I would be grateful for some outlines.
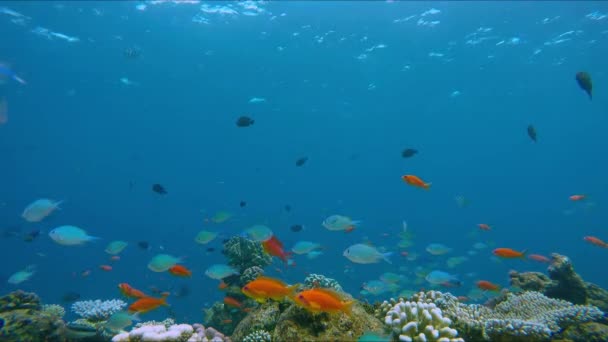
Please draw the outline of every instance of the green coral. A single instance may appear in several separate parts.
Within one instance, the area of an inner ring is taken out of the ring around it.
[[[44,306],[43,304],[41,310],[60,319],[65,315],[65,308],[59,305],[55,304],[45,304]]]
[[[242,341],[247,336],[258,330],[273,331],[280,316],[282,311],[285,309],[280,302],[273,301],[268,301],[255,309],[241,321],[239,323],[236,327],[232,335],[233,340],[238,341]]]
[[[0,340],[5,341],[64,341],[66,330],[64,322],[55,313],[42,310],[42,306],[37,295],[33,293],[28,293],[21,291],[16,291],[0,298],[0,320],[4,322],[4,326],[0,330]]]
[[[239,236],[236,236],[231,238],[225,243],[223,252],[228,260],[228,264],[234,267],[238,268],[239,272],[242,273],[247,269],[254,266],[257,266],[262,268],[271,264],[272,260],[270,256],[264,252],[261,244]]]
[[[242,341],[245,342],[270,342],[272,341],[271,334],[264,330],[256,330],[245,337]]]
[[[344,292],[342,288],[339,283],[335,280],[324,276],[319,274],[309,274],[305,279],[304,284],[304,288],[307,289],[319,287],[325,288],[329,288],[339,292]]]

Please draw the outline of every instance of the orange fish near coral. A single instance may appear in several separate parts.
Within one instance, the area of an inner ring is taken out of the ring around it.
[[[281,241],[279,241],[274,235],[269,239],[262,242],[263,249],[269,255],[278,257],[286,263],[287,263],[288,258],[291,254],[284,251],[283,245]]]
[[[413,175],[405,175],[401,177],[403,181],[413,186],[419,187],[428,190],[430,187],[432,183],[426,183],[421,179],[417,176]]]
[[[118,287],[120,291],[125,297],[132,298],[140,298],[147,297],[147,295],[141,291],[134,288],[129,285],[130,284],[124,283],[119,283]]]
[[[526,250],[519,252],[509,248],[498,248],[494,249],[493,254],[499,257],[504,258],[525,258]]]
[[[568,198],[572,201],[580,201],[586,198],[586,196],[584,195],[573,195]]]
[[[596,237],[592,236],[585,236],[584,239],[586,241],[597,246],[605,248],[608,248],[608,243],[607,243],[600,239]]]
[[[319,288],[314,288],[312,289],[303,291],[295,295],[293,299],[298,305],[314,313],[326,312],[329,313],[337,313],[342,312],[350,316],[352,306],[355,301],[344,301],[340,295],[332,290]]]
[[[483,223],[479,224],[478,223],[478,227],[482,230],[488,231],[491,230],[491,226],[487,224]]]
[[[239,301],[236,299],[232,297],[226,296],[223,301],[225,305],[229,306],[234,308],[243,309],[243,304]]]
[[[166,302],[167,293],[160,298],[148,297],[144,297],[139,299],[135,302],[129,306],[128,311],[132,313],[135,312],[143,314],[156,309],[161,306],[170,306]]]
[[[191,277],[192,273],[189,269],[182,265],[175,265],[168,269],[169,273],[175,276],[184,277]]]
[[[550,259],[542,255],[534,254],[532,254],[527,257],[530,259],[538,262],[545,263],[549,263],[550,261]]]
[[[480,289],[486,291],[492,291],[497,292],[500,290],[500,286],[496,284],[483,280],[479,280],[476,285]]]
[[[266,300],[271,299],[278,301],[282,300],[287,296],[291,297],[295,291],[297,286],[289,286],[280,280],[268,277],[260,276],[258,278],[248,283],[241,289],[243,294],[261,303],[266,302]]]

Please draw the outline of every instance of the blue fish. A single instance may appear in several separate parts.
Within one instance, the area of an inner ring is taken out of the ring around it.
[[[9,67],[3,64],[0,64],[0,75],[3,75],[16,81],[24,85],[26,84],[26,81],[21,78],[14,73]]]

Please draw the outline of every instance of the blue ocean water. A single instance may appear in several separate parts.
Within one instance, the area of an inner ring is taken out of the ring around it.
[[[608,251],[583,241],[585,235],[608,240],[604,204],[608,199],[605,160],[607,116],[605,56],[608,52],[608,5],[600,2],[187,2],[9,2],[0,3],[1,61],[28,84],[4,78],[0,94],[7,102],[8,121],[0,127],[0,229],[6,232],[0,242],[2,294],[18,288],[38,293],[46,303],[59,303],[66,292],[75,291],[84,299],[118,299],[117,283],[126,282],[145,291],[150,285],[173,292],[187,285],[191,294],[167,299],[178,321],[200,322],[204,308],[223,298],[216,282],[203,274],[212,263],[225,263],[221,241],[256,223],[267,224],[288,249],[298,240],[312,240],[326,246],[318,260],[295,255],[295,267],[285,267],[277,259],[266,273],[291,283],[302,282],[308,273],[319,273],[337,279],[348,292],[358,297],[362,285],[388,271],[404,275],[401,291],[431,287],[427,282],[416,283],[416,268],[445,270],[458,275],[464,284],[448,291],[465,296],[480,278],[508,287],[508,270],[544,271],[545,265],[523,260],[495,260],[492,248],[506,247],[547,256],[554,252],[570,256],[583,279],[608,288],[608,277],[600,269]],[[341,255],[348,246],[366,241],[394,253],[391,264],[356,265]],[[152,272],[145,266],[153,255],[163,252],[182,257],[194,274],[190,280]],[[67,224],[79,226],[103,240],[72,248],[56,244],[47,236],[50,229]],[[29,223],[20,218],[24,208],[38,197],[65,200],[61,208],[39,223]],[[363,223],[350,233],[327,231],[320,223],[331,214],[344,214]],[[118,262],[111,263],[103,248],[114,239],[130,242]],[[589,71],[595,84],[593,101],[576,85],[575,73]],[[35,276],[15,287],[4,279],[29,265],[37,265]],[[203,228],[224,234],[207,246],[196,245],[193,237]],[[409,173],[433,183],[429,192],[407,185],[400,178]],[[402,250],[396,246],[404,220],[414,237],[412,246]],[[447,256],[434,257],[424,250],[428,243],[442,243],[454,249]],[[218,211],[231,211],[235,216],[221,225],[204,222]],[[444,266],[447,257],[466,256],[469,260],[451,270]],[[253,127],[237,128],[234,121],[244,114],[255,119]],[[532,142],[526,134],[528,124],[538,129],[538,143]],[[142,49],[139,58],[125,58],[124,50],[135,47]],[[152,184],[161,183],[169,193],[163,197],[151,191]],[[23,241],[23,235],[36,229],[42,232],[33,242]],[[163,319],[168,312],[160,310],[147,314],[145,319]],[[412,159],[400,157],[405,147],[420,151]],[[421,255],[411,262],[399,253],[404,251]],[[574,193],[588,196],[580,203],[568,200]],[[454,197],[463,196],[471,203],[463,209]],[[137,241],[149,241],[152,250],[138,249]],[[302,167],[295,167],[295,161],[306,155],[310,160]],[[488,244],[488,248],[469,253],[477,242]],[[300,233],[288,229],[293,223],[306,226]],[[479,231],[478,223],[490,223],[492,231]],[[112,264],[112,272],[100,271],[100,264]],[[378,301],[394,294],[367,298]],[[265,102],[249,103],[256,96]]]

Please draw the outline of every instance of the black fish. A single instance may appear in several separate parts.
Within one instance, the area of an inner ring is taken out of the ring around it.
[[[255,121],[252,119],[246,116],[242,116],[238,118],[236,122],[237,127],[248,127],[254,124]]]
[[[152,187],[152,191],[153,191],[159,194],[163,195],[167,194],[167,192],[163,186],[159,184],[154,184]]]
[[[298,167],[302,166],[307,162],[308,158],[309,157],[303,157],[298,159],[297,159],[295,163],[296,166]]]
[[[208,252],[214,252],[215,250],[215,248],[214,247],[210,247],[205,250]]]
[[[292,208],[290,205],[285,205],[284,207],[285,211],[290,212]]]
[[[40,230],[36,229],[35,229],[24,235],[23,240],[27,242],[31,242],[35,239],[40,235]]]
[[[401,152],[401,156],[404,158],[408,158],[412,157],[419,152],[417,151],[419,150],[408,148],[406,149],[405,149]]]
[[[290,229],[293,232],[299,232],[303,230],[303,226],[299,224],[295,224],[291,226]]]
[[[580,88],[584,90],[588,95],[591,101],[592,99],[592,82],[590,74],[586,72],[582,71],[577,73],[575,78]]]
[[[527,129],[528,136],[535,142],[537,142],[537,133],[535,128],[533,125],[529,125]]]
[[[65,293],[62,297],[62,302],[67,303],[73,302],[81,298],[81,296],[79,293],[72,291]]]
[[[240,201],[240,204],[239,204],[242,209],[244,207],[248,204],[247,203],[246,201]]]
[[[127,58],[134,59],[138,58],[141,54],[141,49],[138,47],[131,47],[127,48],[123,51],[123,55]]]
[[[148,242],[146,241],[139,241],[137,244],[140,248],[145,250],[149,250],[150,247]]]

